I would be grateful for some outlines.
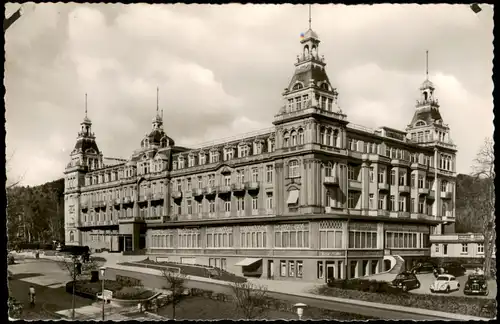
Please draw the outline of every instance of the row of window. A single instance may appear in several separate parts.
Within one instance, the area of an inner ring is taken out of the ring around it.
[[[267,140],[267,146],[265,141],[257,141],[252,144],[254,145],[242,144],[238,145],[237,150],[232,146],[223,148],[222,152],[223,154],[221,159],[221,151],[211,149],[208,155],[204,153],[193,154],[189,154],[187,158],[187,165],[186,163],[186,159],[184,155],[179,155],[176,159],[174,156],[173,166],[173,170],[182,169],[186,167],[193,167],[199,165],[204,165],[208,163],[217,163],[222,160],[227,161],[236,158],[243,158],[252,155],[258,155],[264,153],[267,147],[267,152],[273,152],[275,149],[274,139],[271,138]]]
[[[301,260],[280,260],[280,276],[283,277],[293,277],[302,278],[303,274],[303,261]]]
[[[98,191],[82,195],[82,202],[95,201],[110,201],[124,197],[135,197],[136,193],[134,186],[129,186],[125,187]],[[139,195],[144,196],[148,194],[154,194],[156,193],[162,195],[164,192],[163,188],[164,184],[163,180],[158,182],[146,183],[142,183],[139,187]]]
[[[233,247],[233,240],[232,233],[208,233],[206,234],[207,238],[207,243],[206,247],[209,248],[228,248]]]
[[[465,243],[462,243],[461,246],[461,254],[468,254],[469,252],[469,244]],[[484,252],[484,244],[482,243],[477,243],[477,253],[479,254],[483,254]],[[448,253],[448,244],[442,244],[443,248],[443,255],[447,255]],[[435,252],[439,253],[440,251],[440,244],[435,244]]]
[[[386,237],[385,244],[385,248],[426,248],[429,243],[429,234],[425,233],[418,233],[398,232],[388,231],[385,233]]]
[[[215,174],[210,174],[204,177],[203,176],[199,176],[195,178],[178,179],[174,183],[174,180],[171,184],[173,191],[183,191],[184,188],[186,191],[190,191],[195,188],[202,189],[205,185],[205,184],[209,187],[214,187],[218,184],[226,186],[229,186],[234,183],[242,184],[245,183],[245,170],[236,170],[233,176],[230,174],[224,174],[221,178],[217,183]],[[273,183],[273,174],[274,170],[273,165],[267,165],[265,172],[265,183]],[[259,172],[258,168],[252,168],[251,172],[251,176],[250,180],[253,182],[258,182],[260,179]]]
[[[265,231],[250,231],[248,232],[240,233],[240,246],[243,248],[266,248],[267,246],[267,232]]]
[[[245,212],[245,197],[233,196],[235,204],[231,200],[231,196],[227,197],[221,197],[209,199],[205,198],[204,200],[199,201],[192,199],[187,199],[184,201],[180,201],[172,206],[173,214],[183,215],[183,207],[185,208],[186,214],[190,215],[202,213],[204,209],[211,213],[216,213],[220,211],[229,212],[233,211],[233,207],[238,212]],[[265,206],[268,209],[273,209],[274,206],[273,201],[273,195],[271,192],[267,192]],[[256,211],[259,209],[259,200],[257,196],[251,196],[251,210]]]
[[[309,248],[309,230],[290,230],[288,231],[275,231],[275,248]]]

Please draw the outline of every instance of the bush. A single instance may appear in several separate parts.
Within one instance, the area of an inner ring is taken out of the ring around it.
[[[20,318],[23,310],[23,305],[17,300],[13,297],[9,296],[8,301],[8,313],[9,317],[13,318],[18,319]]]
[[[329,281],[327,287],[348,290],[355,290],[365,292],[379,293],[392,294],[399,294],[406,293],[400,289],[396,287],[391,286],[389,282],[372,280],[364,279],[341,279],[337,280]]]
[[[13,255],[11,254],[9,254],[7,258],[8,264],[8,265],[12,265],[15,264],[15,259]]]
[[[86,298],[95,299],[97,294],[102,292],[102,281],[96,282],[92,282],[88,280],[83,281],[77,281],[75,285],[75,294]],[[123,285],[115,281],[105,280],[104,284],[104,288],[113,292],[113,294],[122,289]],[[73,290],[73,281],[71,281],[66,284],[66,292],[72,294]]]
[[[496,316],[496,300],[470,297],[434,295],[427,295],[403,293],[376,293],[345,289],[341,289],[332,287],[322,286],[317,290],[316,294],[341,298],[353,299],[385,304],[419,308],[431,310],[475,316],[486,317],[492,317]]]
[[[113,294],[113,297],[118,299],[133,300],[145,299],[150,297],[154,294],[152,291],[139,287],[123,287],[122,289],[118,291]]]
[[[125,287],[135,287],[139,286],[142,287],[143,285],[141,281],[141,280],[134,278],[126,276],[116,275],[116,281]]]

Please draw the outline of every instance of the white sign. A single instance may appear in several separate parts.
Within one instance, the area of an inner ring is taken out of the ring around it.
[[[113,295],[113,292],[110,290],[106,290],[106,288],[103,292],[103,297],[105,301],[111,300]]]

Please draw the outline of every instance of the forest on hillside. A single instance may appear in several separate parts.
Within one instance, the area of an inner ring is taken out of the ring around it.
[[[50,243],[54,240],[64,241],[64,179],[60,179],[55,181],[32,187],[28,186],[14,186],[6,188],[7,202],[7,230],[9,247],[19,242],[33,242]]]

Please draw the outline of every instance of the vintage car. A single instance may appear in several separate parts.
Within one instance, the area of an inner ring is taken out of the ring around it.
[[[444,292],[448,293],[454,290],[459,290],[460,284],[454,276],[449,274],[443,274],[438,276],[434,282],[430,285],[430,290],[432,293],[437,292]]]
[[[485,276],[481,274],[470,274],[467,281],[465,284],[464,289],[464,294],[466,295],[475,294],[479,294],[487,296],[489,292],[488,290],[488,286],[487,281]]]
[[[397,275],[395,279],[391,282],[391,286],[396,287],[401,289],[405,292],[412,289],[417,289],[421,286],[420,282],[414,274],[410,272],[402,272]]]
[[[438,266],[434,263],[429,261],[424,261],[426,262],[420,262],[413,267],[410,271],[411,272],[415,274],[433,272],[437,267]]]
[[[444,262],[440,267],[445,272],[443,273],[452,275],[456,277],[463,276],[466,272],[466,270],[461,264],[453,262]]]

